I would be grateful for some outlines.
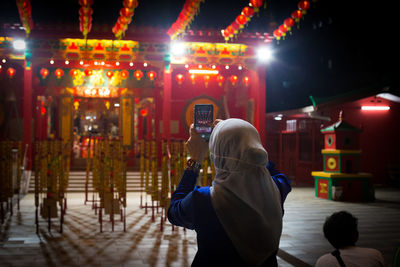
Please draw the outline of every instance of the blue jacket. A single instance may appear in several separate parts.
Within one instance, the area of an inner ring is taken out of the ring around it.
[[[185,227],[196,231],[197,237],[198,250],[193,261],[192,266],[245,266],[245,265],[219,221],[211,203],[210,187],[199,187],[195,185],[198,175],[194,172],[189,170],[185,170],[182,178],[175,192],[172,194],[170,206],[168,210],[168,218],[171,223],[175,225]],[[273,163],[269,163],[267,167],[281,194],[281,198],[282,208],[287,195],[291,190],[290,182],[286,176],[274,169]],[[266,260],[262,266],[277,266],[276,253]]]

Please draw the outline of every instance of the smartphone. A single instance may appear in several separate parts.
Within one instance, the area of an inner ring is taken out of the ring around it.
[[[194,125],[196,130],[205,141],[209,141],[210,136],[212,131],[213,115],[213,105],[211,104],[196,104],[194,108]]]

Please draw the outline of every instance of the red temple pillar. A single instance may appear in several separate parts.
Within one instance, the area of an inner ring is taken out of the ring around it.
[[[265,148],[266,142],[266,65],[261,65],[255,70],[250,71],[250,76],[251,80],[250,83],[249,98],[254,101],[254,125],[259,132],[262,143]]]
[[[164,140],[165,138],[169,144],[170,136],[170,129],[171,109],[171,71],[170,69],[166,67],[164,71],[164,81],[163,102],[163,111],[162,118],[163,122],[162,127],[162,136]]]
[[[32,147],[33,143],[32,136],[33,116],[32,103],[32,64],[30,60],[26,59],[24,65],[24,96],[23,105],[24,103],[23,110],[23,143],[25,148],[28,144],[27,156],[28,154],[26,169],[28,170],[32,170]]]

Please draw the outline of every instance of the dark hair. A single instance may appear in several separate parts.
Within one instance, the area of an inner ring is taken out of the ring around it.
[[[337,249],[349,246],[355,245],[358,239],[358,232],[357,227],[358,219],[348,212],[344,211],[336,212],[331,215],[332,216],[327,217],[325,222],[323,228],[324,235],[332,245],[334,247]]]

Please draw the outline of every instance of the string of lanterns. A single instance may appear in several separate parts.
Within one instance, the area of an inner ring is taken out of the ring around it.
[[[90,5],[93,5],[93,0],[79,0],[79,5],[80,3],[81,7],[79,10],[80,32],[81,31],[84,37],[84,39],[86,39],[88,34],[91,30],[92,24],[92,18],[93,10]]]
[[[221,30],[221,33],[225,40],[226,41],[227,41],[235,37],[239,32],[242,29],[249,23],[254,14],[258,12],[260,7],[263,5],[263,0],[250,0],[248,4],[248,6],[244,7],[241,12],[232,23],[223,30]]]
[[[105,72],[105,74],[108,79],[111,79],[117,75],[123,80],[125,80],[130,77],[129,71],[126,70],[116,71],[109,70]],[[77,69],[72,69],[69,71],[69,75],[74,78],[78,76],[81,72],[82,73],[87,77],[89,77],[93,75],[93,70],[89,69],[86,69],[82,71]],[[46,79],[49,76],[50,72],[47,68],[41,68],[39,72],[40,75],[42,79]],[[146,75],[150,81],[154,81],[157,75],[156,71],[151,70],[147,71]],[[64,70],[60,68],[58,68],[54,71],[54,75],[55,75],[57,79],[61,79],[64,75]],[[140,81],[141,79],[144,75],[142,71],[141,70],[137,70],[133,72],[133,77],[135,77],[137,81]],[[8,77],[9,75],[11,79],[15,74],[17,72],[12,68],[9,68],[7,71]]]
[[[221,88],[224,84],[226,79],[226,77],[220,74],[216,75],[202,75],[190,74],[189,76],[188,74],[188,78],[191,82],[193,86],[197,82],[201,82],[200,78],[198,77],[202,77],[205,87],[208,87],[209,82],[215,80]],[[239,82],[239,78],[238,75],[229,75],[228,79],[232,86],[236,86]],[[185,80],[187,75],[185,75],[181,73],[175,75],[175,79],[178,84],[178,85],[182,85]],[[250,77],[246,76],[242,76],[241,82],[245,87],[249,86],[250,82]]]
[[[22,25],[25,29],[26,35],[29,35],[31,31],[33,28],[33,23],[31,11],[31,5],[30,0],[17,0],[17,5],[20,18]]]
[[[173,41],[178,35],[183,33],[189,26],[192,21],[193,21],[194,17],[198,14],[200,6],[200,3],[206,1],[204,0],[186,0],[184,5],[177,19],[168,30],[167,33]]]
[[[117,39],[121,39],[124,35],[126,30],[127,30],[129,24],[131,23],[135,8],[139,5],[137,0],[123,0],[123,6],[124,6],[120,11],[120,15],[117,21],[112,29],[112,31]]]
[[[275,39],[279,42],[280,38],[285,38],[287,32],[291,33],[291,30],[296,22],[299,26],[300,19],[302,19],[307,12],[307,11],[310,7],[310,2],[307,0],[301,0],[298,4],[298,9],[292,12],[290,17],[284,20],[283,24],[281,24],[278,28],[273,31],[273,35]]]

